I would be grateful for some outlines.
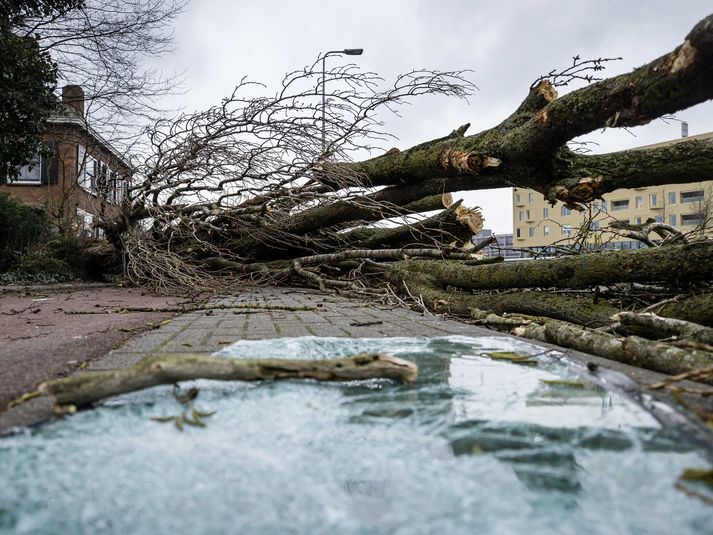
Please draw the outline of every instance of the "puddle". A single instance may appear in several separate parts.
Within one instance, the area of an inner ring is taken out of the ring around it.
[[[283,533],[593,534],[706,533],[713,521],[713,508],[673,488],[683,469],[709,467],[703,452],[662,426],[643,409],[618,394],[593,385],[560,364],[541,359],[537,367],[482,357],[488,351],[514,351],[536,355],[542,348],[506,338],[361,339],[307,338],[239,342],[218,353],[228,358],[264,357],[325,358],[376,350],[415,360],[421,370],[417,384],[407,387],[380,380],[335,384],[296,381],[254,384],[195,381],[200,390],[196,406],[203,411],[216,411],[204,429],[188,427],[181,433],[171,423],[155,423],[149,418],[181,412],[168,386],[114,398],[100,408],[0,440],[0,533]]]

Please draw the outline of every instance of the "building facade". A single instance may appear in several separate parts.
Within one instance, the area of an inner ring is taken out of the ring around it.
[[[642,243],[618,235],[610,226],[614,222],[636,225],[652,221],[663,222],[684,232],[697,231],[710,233],[710,225],[706,228],[705,224],[713,219],[713,179],[700,182],[615,190],[590,204],[583,213],[569,209],[561,202],[552,207],[540,193],[530,189],[513,188],[513,242],[515,248],[526,248],[542,251],[556,244],[565,245],[577,235],[587,231],[602,231],[589,233],[589,245],[596,245],[604,248],[621,249],[640,248]],[[713,138],[712,132],[683,139],[706,139]],[[682,141],[677,140],[639,148],[652,148]]]
[[[99,232],[94,225],[97,218],[112,214],[126,195],[133,171],[127,160],[87,124],[84,109],[84,94],[79,86],[65,86],[62,91],[61,112],[49,118],[43,140],[47,154],[38,155],[35,161],[21,169],[19,178],[0,186],[0,191],[6,191],[22,202],[43,206],[53,222],[64,228],[79,227],[96,236]]]

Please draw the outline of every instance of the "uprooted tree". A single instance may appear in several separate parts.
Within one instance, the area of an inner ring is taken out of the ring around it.
[[[474,88],[464,72],[415,71],[401,77],[386,91],[376,90],[378,78],[347,64],[327,72],[326,120],[322,124],[321,71],[312,66],[287,76],[278,94],[268,98],[240,96],[256,87],[245,81],[217,107],[156,124],[149,134],[152,152],[137,173],[119,218],[103,223],[107,237],[124,262],[125,274],[132,280],[159,290],[224,288],[228,282],[245,281],[267,284],[302,283],[324,290],[411,297],[427,308],[470,315],[487,324],[483,310],[497,313],[491,324],[509,325],[505,313],[525,314],[507,328],[538,322],[532,318],[556,318],[591,328],[616,328],[627,334],[632,328],[610,318],[620,310],[650,308],[661,315],[713,325],[713,242],[705,240],[687,243],[684,235],[665,240],[647,239],[647,250],[594,253],[551,260],[506,264],[477,256],[470,239],[483,226],[480,212],[453,201],[451,192],[515,186],[536,189],[550,201],[578,209],[616,189],[705,180],[713,177],[713,140],[686,140],[662,147],[605,154],[584,154],[567,146],[572,139],[596,130],[637,126],[713,98],[713,15],[698,23],[675,50],[629,73],[591,83],[559,98],[556,89],[562,78],[583,78],[582,69],[601,70],[601,58],[538,80],[515,111],[494,128],[466,136],[467,124],[442,137],[405,150],[392,149],[377,157],[354,163],[349,156],[386,138],[377,114],[417,95],[436,94],[466,98]],[[711,344],[698,342],[701,351],[710,358]],[[536,336],[553,340],[540,330]]]

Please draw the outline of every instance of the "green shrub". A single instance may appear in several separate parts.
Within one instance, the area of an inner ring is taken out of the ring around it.
[[[50,240],[47,244],[47,248],[51,255],[55,258],[63,261],[70,265],[75,271],[79,271],[83,268],[84,260],[84,256],[87,245],[86,239],[73,235],[57,235]]]
[[[45,247],[29,251],[21,257],[18,267],[18,271],[29,276],[35,276],[44,275],[49,276],[58,280],[68,280],[73,278],[73,273],[69,264],[65,261],[54,257]]]
[[[0,192],[0,251],[0,270],[6,269],[12,265],[29,249],[37,246],[45,241],[49,235],[49,224],[46,213],[43,209],[23,204],[13,198],[6,192]]]

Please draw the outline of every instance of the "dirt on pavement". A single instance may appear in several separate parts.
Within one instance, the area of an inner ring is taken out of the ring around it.
[[[143,312],[127,310],[133,308],[179,308],[190,303],[184,298],[152,295],[139,288],[126,288],[104,285],[87,285],[71,287],[58,287],[24,288],[15,290],[1,289],[0,298],[0,411],[5,410],[8,402],[27,392],[35,390],[39,383],[48,379],[66,375],[76,370],[86,362],[96,358],[119,346],[128,339],[145,330],[157,327],[164,321],[174,316],[174,312]]]

